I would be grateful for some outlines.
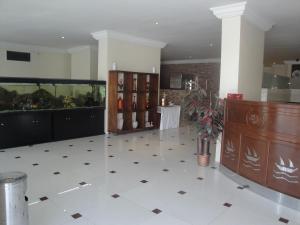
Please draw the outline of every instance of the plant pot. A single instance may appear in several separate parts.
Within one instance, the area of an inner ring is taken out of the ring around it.
[[[209,166],[210,159],[210,155],[206,154],[208,155],[197,155],[197,161],[199,166],[201,166],[205,167]]]
[[[201,166],[207,166],[209,165],[210,157],[210,140],[207,138],[202,138],[199,136],[198,135],[197,142],[197,157],[198,165]]]

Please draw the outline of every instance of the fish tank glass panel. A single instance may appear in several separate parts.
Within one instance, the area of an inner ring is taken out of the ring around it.
[[[0,78],[0,111],[31,110],[61,109],[69,108],[92,107],[105,107],[106,86],[104,81],[74,80],[61,80],[18,78]]]

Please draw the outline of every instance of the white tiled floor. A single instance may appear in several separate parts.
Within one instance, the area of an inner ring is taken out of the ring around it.
[[[236,184],[217,169],[199,167],[196,162],[195,153],[195,131],[189,127],[169,130],[163,132],[153,131],[116,136],[112,135],[106,135],[24,147],[12,149],[6,149],[0,153],[0,172],[21,170],[28,174],[28,189],[30,221],[30,225],[167,225],[269,225],[284,224],[278,221],[280,217],[290,220],[287,224],[300,225],[300,212],[281,206],[246,189],[242,190],[238,189]],[[82,216],[78,220],[72,217],[76,212]],[[152,213],[155,208],[161,210],[159,214]],[[231,203],[232,207],[225,207],[223,203]],[[45,196],[49,199],[43,201],[39,199]],[[111,196],[117,194],[117,199]],[[86,184],[80,185],[81,181]],[[58,176],[53,174],[59,172]]]

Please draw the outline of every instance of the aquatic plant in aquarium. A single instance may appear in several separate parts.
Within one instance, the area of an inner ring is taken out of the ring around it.
[[[27,110],[55,109],[87,107],[105,106],[105,82],[101,81],[58,80],[29,79],[15,78],[10,79],[0,78],[0,111]]]

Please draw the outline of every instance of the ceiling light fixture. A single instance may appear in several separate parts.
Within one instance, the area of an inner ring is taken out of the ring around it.
[[[160,23],[157,21],[155,21],[155,25],[158,25]]]
[[[210,43],[209,46],[212,47],[213,47],[213,43]]]
[[[66,37],[62,36],[61,35],[61,39],[64,39]]]

